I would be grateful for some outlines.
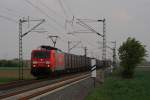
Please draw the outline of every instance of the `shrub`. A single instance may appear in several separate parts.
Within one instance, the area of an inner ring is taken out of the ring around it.
[[[146,56],[146,50],[144,45],[143,45],[138,41],[134,38],[130,38],[130,36],[120,47],[118,51],[118,54],[121,61],[120,60],[120,64],[122,68],[122,77],[127,78],[132,78],[134,74],[134,70],[137,65],[143,61],[145,56]]]

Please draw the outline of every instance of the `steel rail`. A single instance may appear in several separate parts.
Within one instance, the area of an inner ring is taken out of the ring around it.
[[[5,99],[13,96],[16,96],[16,95],[22,94],[22,93],[28,92],[42,87],[44,87],[49,85],[51,85],[65,81],[66,80],[74,79],[75,77],[78,77],[84,74],[87,74],[87,72],[81,74],[81,73],[78,73],[78,74],[73,74],[74,75],[64,76],[64,77],[62,77],[62,79],[58,81],[57,79],[55,80],[53,78],[54,82],[48,84],[48,83],[42,84],[41,86],[38,86],[34,88],[28,88],[28,89],[25,88],[25,89],[17,90],[17,91],[13,91],[9,93],[6,93],[6,94],[0,95],[0,99]],[[33,85],[36,85],[36,84],[33,84]],[[27,86],[28,86],[29,84]],[[30,85],[31,85],[31,84]],[[31,86],[30,87],[31,87]]]

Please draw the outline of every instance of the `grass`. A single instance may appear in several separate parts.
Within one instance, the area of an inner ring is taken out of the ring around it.
[[[19,79],[17,78],[7,78],[9,77],[5,78],[3,77],[2,79],[0,76],[0,85],[3,84],[9,83],[10,82],[19,81]],[[34,78],[32,78],[24,78],[24,80],[30,80]]]
[[[19,70],[19,67],[0,67],[0,70]],[[23,68],[25,69],[29,69],[31,68],[25,67]]]
[[[18,80],[19,75],[19,71],[17,67],[0,67],[0,84],[2,84],[10,82],[17,80]],[[25,68],[23,72],[23,75],[25,80],[31,79],[35,78],[31,75],[30,70],[29,68]]]
[[[0,78],[0,84],[4,84],[10,82],[18,80],[17,78]]]
[[[112,76],[107,78],[104,83],[104,84],[94,89],[86,98],[86,100],[150,100],[150,70],[142,70],[141,72],[139,68],[136,72],[135,78],[131,79],[123,79],[119,77]]]

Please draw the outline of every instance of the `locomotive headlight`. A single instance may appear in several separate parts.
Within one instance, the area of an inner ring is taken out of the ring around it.
[[[46,64],[50,64],[50,62],[48,61],[46,61]]]
[[[37,61],[33,61],[33,64],[37,64]]]
[[[36,65],[33,65],[33,67],[36,67]]]

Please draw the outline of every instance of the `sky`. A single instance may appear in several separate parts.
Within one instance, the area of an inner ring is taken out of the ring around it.
[[[101,58],[102,49],[101,51],[102,44],[97,41],[102,41],[102,38],[94,33],[82,33],[66,34],[75,31],[84,30],[86,29],[77,24],[77,18],[84,19],[94,19],[96,20],[106,18],[106,31],[107,45],[113,47],[112,41],[117,41],[117,50],[121,44],[129,37],[133,37],[140,41],[144,46],[146,44],[147,54],[150,54],[150,33],[149,35],[150,30],[149,25],[150,27],[150,0],[0,0],[0,55],[0,59],[9,59],[18,58],[19,38],[18,40],[19,28],[19,19],[27,19],[29,15],[29,20],[36,20],[43,19],[47,20],[36,29],[41,29],[46,32],[35,32],[36,30],[31,32],[23,38],[23,59],[30,59],[31,51],[35,49],[41,45],[53,45],[52,41],[47,37],[50,35],[58,35],[59,37],[57,42],[56,47],[61,49],[67,53],[68,41],[73,41],[70,46],[73,46],[76,42],[74,41],[81,41],[82,43],[72,50],[71,53],[82,55],[84,54],[84,50],[80,47],[88,47],[88,56],[96,56],[97,58]],[[30,21],[23,24],[23,33],[24,33],[34,26],[40,22],[38,21]],[[102,23],[98,22],[90,23],[84,22],[100,33],[102,33]],[[107,47],[107,58],[112,58],[112,51]],[[147,57],[147,60],[150,60],[150,57]],[[76,18],[73,20],[73,16]]]

